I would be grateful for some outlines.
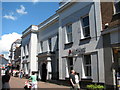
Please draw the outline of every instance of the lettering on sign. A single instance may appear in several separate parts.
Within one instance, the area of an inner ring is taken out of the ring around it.
[[[72,55],[83,54],[85,53],[85,49],[87,48],[76,48],[78,49],[73,49],[72,51]]]

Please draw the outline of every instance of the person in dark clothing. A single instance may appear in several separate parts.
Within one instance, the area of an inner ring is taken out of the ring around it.
[[[73,70],[71,70],[70,77],[70,82],[73,89],[75,88],[75,83],[76,85],[75,78],[75,71]]]
[[[2,76],[2,90],[10,90],[10,87],[9,82],[10,78],[9,71],[6,71],[4,76]]]

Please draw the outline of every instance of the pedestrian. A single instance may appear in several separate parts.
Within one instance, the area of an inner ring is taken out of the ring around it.
[[[75,89],[75,83],[76,85],[75,78],[75,71],[73,70],[71,70],[70,75],[69,79],[70,77],[70,83],[73,89]]]
[[[10,90],[9,79],[10,81],[10,75],[8,70],[6,71],[4,76],[2,76],[2,90]]]
[[[78,90],[80,90],[79,80],[80,81],[77,71],[76,73],[75,71],[75,81],[76,85],[75,83],[75,88]]]
[[[37,78],[34,71],[33,73],[32,71],[32,74],[28,80],[30,81],[31,79],[31,84],[32,84],[31,88],[32,90],[37,89]]]
[[[21,70],[20,73],[20,77],[22,80],[23,74],[23,70]]]

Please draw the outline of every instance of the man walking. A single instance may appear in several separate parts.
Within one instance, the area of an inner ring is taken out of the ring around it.
[[[73,70],[71,70],[70,77],[70,82],[73,89],[75,88],[75,83],[76,85],[75,80],[75,71]]]

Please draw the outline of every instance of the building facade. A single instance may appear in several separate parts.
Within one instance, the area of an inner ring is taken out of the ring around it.
[[[115,7],[116,3],[110,2],[96,2],[92,1],[94,2],[68,2],[60,3],[59,9],[56,12],[56,13],[46,20],[38,25],[39,26],[32,25],[23,32],[22,40],[21,53],[21,69],[23,69],[27,75],[28,74],[29,74],[33,71],[38,72],[38,78],[44,81],[47,79],[47,80],[54,79],[65,80],[69,78],[69,74],[72,69],[73,69],[77,72],[78,72],[82,82],[88,82],[105,84],[106,85],[110,88],[112,88],[112,86],[116,85],[115,74],[116,70],[110,68],[115,65],[113,65],[114,60],[115,60],[117,65],[119,57],[119,45],[120,41],[119,38],[120,34],[119,29],[119,23],[118,19],[115,18],[119,16],[119,13],[115,14],[113,12],[115,11]],[[110,23],[112,28],[108,27]],[[117,12],[120,9],[116,9]],[[117,24],[112,24],[115,23]]]
[[[22,34],[23,34],[22,37],[22,42],[21,46],[22,44],[21,49],[21,68],[25,73],[25,75],[28,75],[29,74],[30,76],[32,71],[37,71],[37,56],[36,58],[37,52],[37,33],[38,27],[36,25],[32,25],[26,29]]]
[[[101,10],[100,6],[100,2],[71,2],[66,4],[65,5],[65,6],[60,8],[57,12],[59,13],[59,77],[60,79],[64,79],[69,78],[69,74],[72,69],[73,69],[80,74],[78,75],[80,76],[82,81],[89,81],[96,82],[105,83],[104,68],[103,48],[102,43],[103,45],[103,41],[101,35],[102,26],[101,19],[101,13],[100,15]]]
[[[18,69],[19,71],[20,67],[21,57],[20,59],[21,55],[21,39],[18,39],[11,44],[10,53],[10,57],[9,55],[10,59],[9,63],[12,63],[12,66]]]
[[[105,18],[104,19],[103,23],[107,23],[107,24],[106,28],[104,25],[102,25],[103,27],[102,35],[103,39],[103,43],[104,41],[103,45],[104,51],[103,50],[104,55],[104,59],[105,73],[106,71],[105,75],[106,79],[105,77],[105,82],[110,85],[116,85],[116,88],[120,83],[119,84],[120,80],[119,82],[120,76],[120,62],[119,64],[120,60],[120,1],[118,2],[113,3],[114,5],[115,6],[111,7],[109,11],[105,11],[107,12],[105,13],[101,16]],[[105,3],[105,5],[110,6],[110,3]],[[105,7],[104,9],[106,9]]]
[[[5,74],[5,70],[7,66],[8,62],[9,64],[8,60],[3,56],[5,55],[0,55],[0,65],[1,75],[4,75]]]
[[[60,78],[58,76],[59,69],[58,71],[58,65],[59,61],[58,60],[59,57],[58,54],[59,56],[58,52],[59,54],[58,50],[59,46],[58,48],[58,30],[59,28],[58,15],[56,14],[52,16],[38,26],[39,29],[38,34],[38,56],[37,54],[38,60],[38,64],[39,78],[43,80],[44,82],[47,78],[47,80],[50,79],[56,79]]]

